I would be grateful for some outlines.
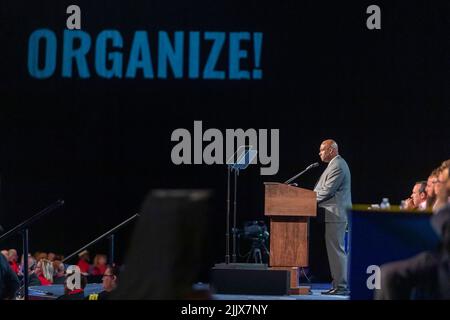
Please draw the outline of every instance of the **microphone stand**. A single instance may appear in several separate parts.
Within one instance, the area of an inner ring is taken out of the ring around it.
[[[309,170],[313,168],[318,166],[319,164],[317,163],[313,163],[315,164],[312,164],[305,169],[304,170],[293,177],[285,181],[284,184],[289,184],[296,179]]]
[[[237,231],[236,226],[237,220],[236,222],[237,206],[237,179],[239,171],[239,169],[235,167],[234,170],[234,200],[233,219],[233,227],[232,231],[233,235],[233,247],[232,262],[235,263],[237,262],[236,251],[236,235]]]
[[[228,164],[227,173],[227,195],[226,232],[226,243],[225,264],[230,264],[230,228],[231,194],[230,190],[231,186],[231,171],[235,170],[234,171],[234,186],[233,213],[232,238],[232,251],[231,260],[233,264],[237,262],[237,233],[238,229],[236,228],[237,220],[237,182],[240,169],[245,170],[252,161],[256,155],[256,151],[254,149],[252,153],[251,145],[249,150],[244,154],[240,156],[236,163]],[[242,160],[247,160],[245,161],[242,164]]]
[[[231,194],[230,190],[231,186],[231,171],[234,170],[234,188],[233,211],[233,216],[232,237],[232,252],[231,259],[232,263],[237,263],[236,247],[237,227],[236,229],[237,219],[237,179],[239,172],[238,166],[228,165],[227,176],[227,203],[226,226],[226,244],[225,263],[228,264],[230,263],[230,222],[231,204],[231,200],[230,198]]]
[[[230,207],[230,185],[231,167],[232,166],[228,165],[227,184],[227,205],[226,224],[226,246],[225,263],[228,264],[230,263],[230,254],[229,241],[230,237],[229,232],[229,227]]]

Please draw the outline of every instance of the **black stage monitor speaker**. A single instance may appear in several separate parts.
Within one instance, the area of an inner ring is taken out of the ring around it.
[[[267,265],[259,264],[219,264],[212,268],[211,278],[213,287],[216,293],[221,294],[234,294],[257,295],[287,295],[290,283],[290,272],[287,270],[270,270]]]

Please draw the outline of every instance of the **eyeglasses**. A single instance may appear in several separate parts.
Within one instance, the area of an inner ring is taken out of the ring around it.
[[[114,277],[114,275],[103,274],[103,277]]]

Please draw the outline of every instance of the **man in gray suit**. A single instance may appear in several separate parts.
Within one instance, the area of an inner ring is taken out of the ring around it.
[[[314,189],[317,195],[317,202],[319,207],[324,209],[325,213],[325,240],[330,269],[333,280],[331,289],[323,294],[340,295],[348,295],[349,293],[347,282],[347,256],[344,245],[345,232],[347,225],[347,209],[352,206],[351,195],[351,176],[349,168],[345,160],[339,155],[337,143],[333,140],[329,139],[322,142],[319,155],[323,162],[328,163],[327,167],[322,174]]]

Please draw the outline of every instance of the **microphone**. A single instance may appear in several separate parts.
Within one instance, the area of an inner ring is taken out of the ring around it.
[[[316,162],[310,165],[304,170],[293,177],[284,182],[284,184],[288,184],[302,175],[306,172],[313,168],[318,167],[320,163]]]

